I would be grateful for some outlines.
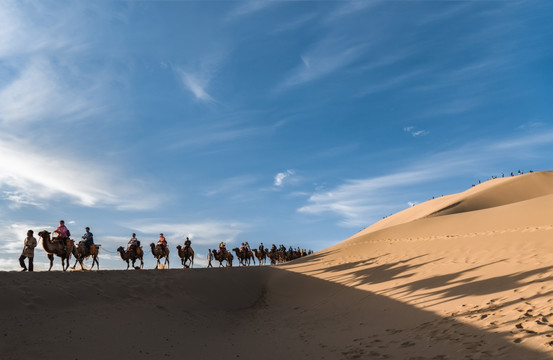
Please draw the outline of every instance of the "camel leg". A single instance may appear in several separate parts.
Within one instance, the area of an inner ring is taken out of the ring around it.
[[[75,262],[74,266],[70,267],[73,269],[75,269],[78,259],[76,259]]]
[[[91,257],[93,258],[92,264],[90,270],[93,270],[94,265],[96,262],[97,266],[97,270],[99,270],[99,264],[98,260],[96,256]]]
[[[144,259],[140,258],[140,262],[141,264],[140,268],[143,269],[144,263],[143,264],[143,260]]]
[[[53,265],[53,261],[54,259],[53,254],[48,254],[48,257],[50,261],[50,266],[48,271],[50,271]]]

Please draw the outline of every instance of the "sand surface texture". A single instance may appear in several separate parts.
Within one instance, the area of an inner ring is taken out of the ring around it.
[[[553,172],[540,172],[520,176],[491,180],[458,194],[446,196],[417,205],[383,220],[331,248],[282,266],[242,268],[130,271],[1,273],[0,358],[5,359],[161,359],[165,358],[238,359],[553,359]]]

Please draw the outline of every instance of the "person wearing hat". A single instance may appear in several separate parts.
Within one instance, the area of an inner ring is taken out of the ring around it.
[[[19,259],[20,264],[23,269],[22,271],[27,271],[33,272],[33,267],[34,249],[37,245],[37,241],[33,234],[33,230],[28,230],[27,235],[24,241],[24,248],[21,255]],[[25,258],[28,258],[28,262],[29,264],[28,269],[24,262]]]

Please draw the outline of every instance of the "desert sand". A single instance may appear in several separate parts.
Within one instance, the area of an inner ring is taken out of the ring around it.
[[[431,200],[388,217],[330,248],[284,265],[241,268],[69,272],[1,273],[0,359],[162,359],[166,358],[233,359],[553,359],[553,171],[536,173],[491,180],[460,193]]]

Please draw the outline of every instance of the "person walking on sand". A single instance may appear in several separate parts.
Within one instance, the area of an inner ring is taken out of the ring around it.
[[[213,267],[211,261],[212,263],[213,257],[213,253],[212,255],[211,249],[208,249],[207,257],[208,263],[207,268]]]
[[[27,235],[24,241],[24,248],[21,255],[19,259],[20,264],[23,269],[22,271],[27,271],[33,272],[33,267],[34,249],[37,245],[37,241],[33,234],[33,230],[28,230]],[[26,266],[24,261],[27,257],[29,265],[28,268]]]

